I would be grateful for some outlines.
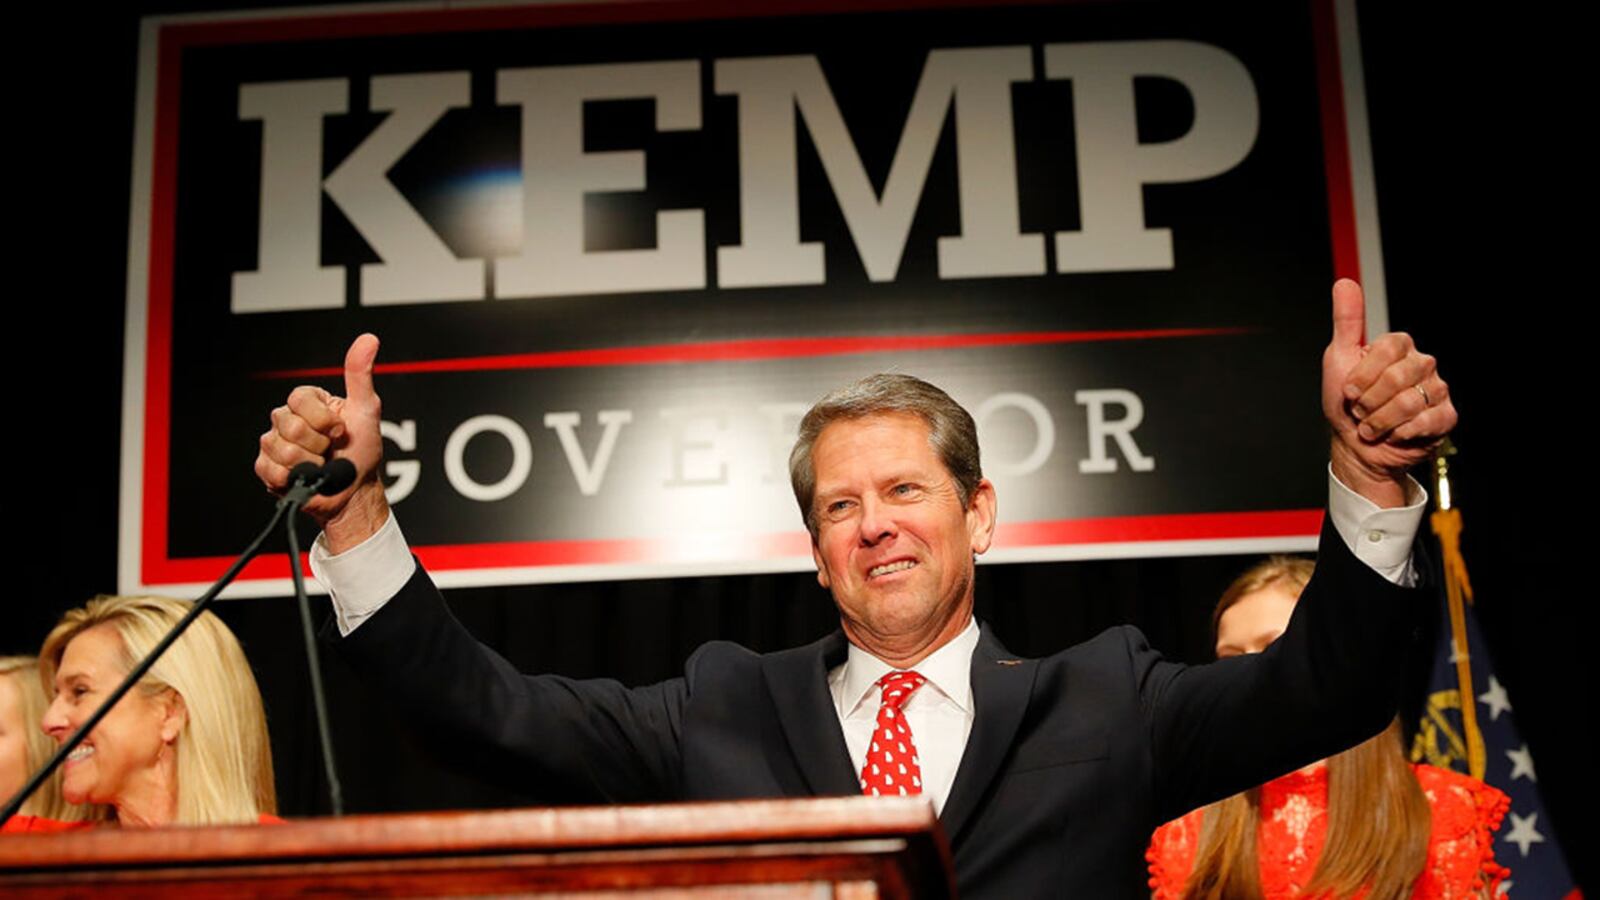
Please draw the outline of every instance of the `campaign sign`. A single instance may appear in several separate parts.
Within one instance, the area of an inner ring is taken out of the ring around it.
[[[993,561],[1255,551],[1311,547],[1326,492],[1318,380],[1335,275],[1363,277],[1375,327],[1383,325],[1382,284],[1352,5],[1324,1],[1217,10],[1184,3],[550,3],[521,7],[372,7],[156,18],[144,23],[134,165],[120,571],[123,591],[193,592],[219,575],[270,511],[250,464],[271,410],[302,382],[340,392],[344,348],[362,331],[378,334],[387,492],[413,549],[443,585],[809,569],[811,546],[789,486],[787,458],[800,414],[825,392],[877,371],[913,373],[942,387],[975,415],[1001,518]],[[281,554],[246,568],[235,593],[284,593],[288,566]]]

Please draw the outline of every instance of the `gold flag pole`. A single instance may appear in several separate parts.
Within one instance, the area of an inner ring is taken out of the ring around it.
[[[1453,659],[1457,673],[1459,705],[1470,775],[1481,780],[1486,772],[1486,753],[1482,735],[1477,723],[1466,629],[1464,603],[1472,603],[1472,589],[1460,546],[1460,536],[1463,525],[1460,511],[1454,506],[1449,477],[1449,458],[1458,452],[1447,438],[1435,460],[1434,481],[1437,510],[1430,515],[1431,527],[1440,544],[1452,639]]]

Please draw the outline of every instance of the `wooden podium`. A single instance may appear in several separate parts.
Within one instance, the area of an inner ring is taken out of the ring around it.
[[[0,837],[0,894],[8,898],[79,896],[107,897],[369,895],[394,897],[552,894],[582,897],[675,898],[689,897],[824,898],[954,897],[952,858],[931,807],[925,799],[864,797],[367,816],[299,821],[281,826],[93,830],[56,834],[19,834]]]

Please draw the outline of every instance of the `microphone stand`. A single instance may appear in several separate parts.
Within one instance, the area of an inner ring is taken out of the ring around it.
[[[7,803],[0,813],[0,827],[10,820],[23,804],[64,761],[110,711],[148,672],[163,654],[209,606],[216,597],[259,552],[262,544],[287,513],[290,517],[291,569],[304,616],[305,629],[310,640],[309,610],[305,598],[293,526],[293,514],[325,485],[329,484],[330,472],[311,463],[301,463],[291,472],[291,486],[277,504],[271,519],[224,575],[201,597],[195,601],[191,609],[131,671],[111,694]],[[319,691],[317,706],[328,770],[332,772],[323,706],[320,695],[320,676],[314,651],[311,655],[314,687]]]
[[[319,660],[309,604],[304,584],[295,516],[290,515],[286,528],[291,571],[301,622],[324,769],[328,783],[331,812],[334,817],[343,817],[342,787],[336,771]]]

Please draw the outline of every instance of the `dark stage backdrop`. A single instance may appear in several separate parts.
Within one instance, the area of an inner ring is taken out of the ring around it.
[[[1578,848],[1593,784],[1573,719],[1593,719],[1577,660],[1590,640],[1576,625],[1581,595],[1561,573],[1581,567],[1584,549],[1564,530],[1572,447],[1587,382],[1561,369],[1577,340],[1562,278],[1562,231],[1547,211],[1576,196],[1560,179],[1559,149],[1579,116],[1556,99],[1565,74],[1551,71],[1532,27],[1504,21],[1411,18],[1384,4],[1365,3],[1360,12],[1391,321],[1440,358],[1464,417],[1458,432],[1457,500],[1466,517],[1465,549],[1497,672],[1508,688],[1558,832],[1572,852]],[[118,12],[93,20],[63,12],[29,12],[14,27],[29,44],[53,49],[46,63],[17,54],[8,61],[11,95],[12,325],[8,350],[10,499],[13,597],[0,624],[0,653],[31,652],[60,611],[116,585],[117,450],[137,12]],[[472,630],[524,668],[645,683],[673,676],[691,649],[709,638],[731,639],[762,651],[808,641],[834,625],[827,597],[806,574],[775,574],[451,590],[447,599]],[[1211,557],[981,566],[979,611],[1014,652],[1050,652],[1129,621],[1176,657],[1197,661],[1207,656],[1206,616],[1218,591],[1250,559]],[[351,808],[361,810],[512,805],[527,801],[435,767],[403,730],[408,712],[387,709],[330,652],[326,657],[339,762]],[[316,814],[324,804],[294,609],[278,598],[229,601],[218,610],[245,642],[269,708],[283,809],[289,816]],[[215,443],[235,455],[241,482],[250,483],[255,431]],[[1568,852],[1579,879],[1592,884],[1590,860]],[[141,12],[173,12],[197,6],[148,4]]]

